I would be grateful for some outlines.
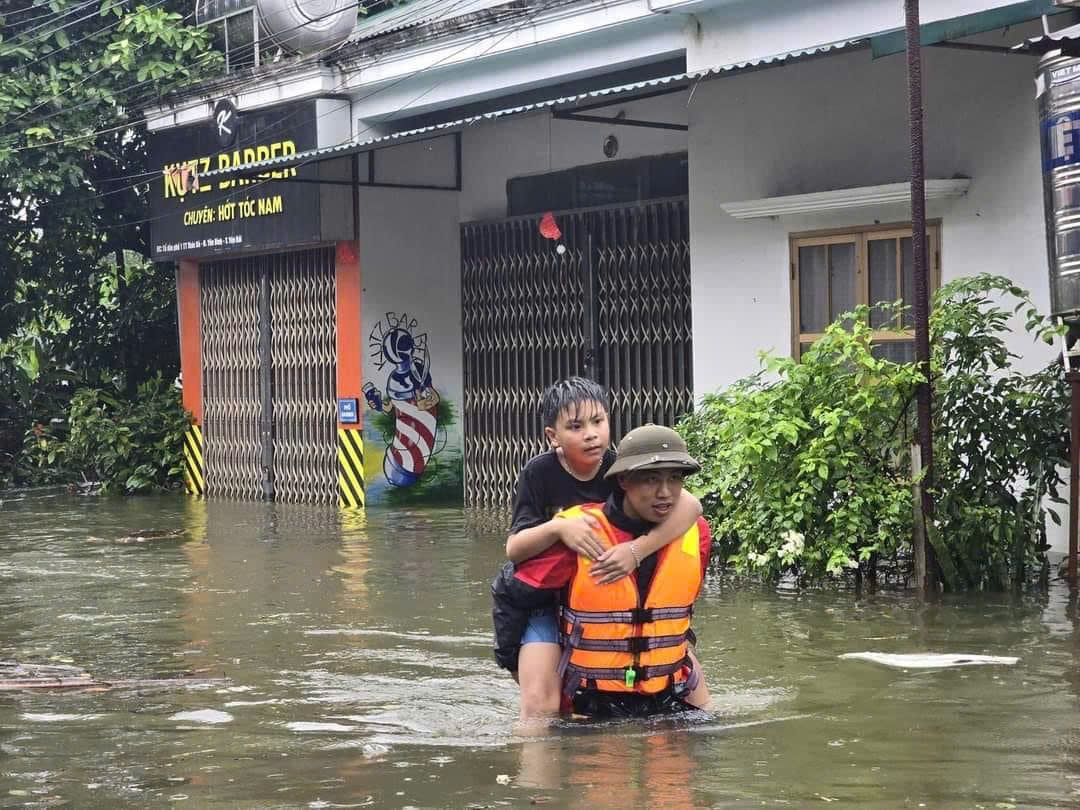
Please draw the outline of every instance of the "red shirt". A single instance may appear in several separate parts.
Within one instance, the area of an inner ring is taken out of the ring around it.
[[[559,589],[569,584],[577,570],[577,555],[560,541],[539,554],[516,565],[515,577],[531,587],[542,589]],[[711,533],[708,525],[703,518],[698,518],[698,524],[700,541],[699,545],[703,579],[707,568],[711,549]],[[638,536],[622,530],[612,524],[611,529],[616,542],[620,544],[634,540]],[[601,504],[587,504],[586,506],[601,508]]]

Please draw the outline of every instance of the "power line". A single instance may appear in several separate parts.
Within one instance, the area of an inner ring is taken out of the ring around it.
[[[134,182],[122,187],[83,198],[86,202],[103,198],[135,189],[144,184],[150,179],[158,175],[160,170],[142,172],[110,178],[110,182],[121,182],[127,180],[136,180]],[[107,129],[50,142],[21,147],[17,147],[14,151],[36,148],[65,141],[70,142],[80,140],[98,135],[118,132],[131,129],[135,123],[145,123],[144,118],[134,122],[126,122]],[[267,74],[260,74],[258,78],[265,79],[289,69],[288,65]],[[337,43],[309,56],[315,56],[319,53],[324,53],[337,48]],[[468,0],[456,0],[451,9],[459,7]],[[385,88],[378,88],[369,95],[379,92],[378,91]],[[412,17],[416,16],[418,12],[412,12]]]
[[[449,59],[461,54],[474,44],[466,43],[462,47],[414,73],[400,78],[386,85],[377,88],[354,101],[362,101],[429,70],[436,68]],[[541,13],[559,3],[561,0],[549,0],[536,6],[532,14],[518,24],[511,27],[486,47],[483,53],[487,53],[510,36],[529,24]],[[160,170],[128,176],[146,178],[141,182],[132,183],[124,187],[82,198],[87,202],[146,186],[146,181],[159,174]],[[229,200],[241,193],[247,194],[268,182],[272,182],[272,177],[262,180],[256,180],[242,189],[228,192],[208,201],[207,205]],[[156,217],[148,217],[138,220],[103,227],[104,230],[115,230],[119,228],[132,227],[153,222],[173,214],[166,214]],[[399,112],[437,88],[443,82],[438,82],[412,99],[396,111]],[[373,128],[369,126],[336,145],[341,146],[355,140]],[[310,159],[291,168],[301,168],[317,161]],[[328,92],[335,92],[343,87],[346,79]],[[454,6],[460,6],[469,0],[457,0]],[[286,116],[277,125],[281,125],[290,116]],[[112,178],[118,180],[129,178]]]
[[[104,16],[103,11],[111,11],[116,8],[123,5],[126,0],[116,0],[113,4],[106,9],[99,11],[95,11],[85,16],[62,25],[48,31],[30,42],[22,42],[15,40],[16,43],[28,47],[44,41],[54,36],[58,32],[66,29],[81,22],[97,17]],[[24,37],[46,26],[48,23],[43,23],[25,32],[21,32],[19,36]],[[165,0],[160,0],[153,5],[159,5]],[[113,27],[120,21],[118,20],[108,27]]]
[[[100,68],[89,74],[79,81],[73,84],[69,84],[64,90],[57,93],[15,117],[4,122],[5,124],[14,123],[25,118],[26,116],[59,99],[67,92],[86,83],[104,71],[113,67],[113,64],[103,64]],[[138,51],[150,44],[149,39],[133,48],[133,53]],[[192,12],[181,20],[185,21],[195,14]],[[157,0],[157,6],[166,1],[164,0]]]
[[[48,54],[45,54],[19,67],[24,70],[47,59],[51,59],[64,52],[86,41],[118,27],[123,22],[124,18],[120,18],[101,28],[74,41],[69,41],[68,45],[62,46]],[[161,5],[168,0],[159,0],[144,8],[148,11]],[[50,32],[49,36],[44,36],[41,41],[45,41],[56,32]],[[33,43],[18,43],[22,45],[27,46]],[[182,20],[188,19],[192,15],[189,15]]]
[[[487,46],[482,55],[487,53],[510,36],[533,22],[536,16],[560,2],[562,0],[547,0],[537,5],[534,12],[518,24],[510,28]],[[355,101],[363,101],[380,92],[396,85],[423,72],[437,67],[448,59],[466,51],[474,43],[466,43],[462,48],[423,68],[390,84],[376,89]],[[247,194],[265,184],[273,182],[272,177],[261,180],[257,180],[240,190],[230,191],[207,201],[207,205],[223,202],[235,197],[241,193]],[[170,213],[115,225],[104,226],[105,231],[147,224],[175,215]],[[341,142],[335,146],[344,146],[372,128],[366,126],[365,129]],[[318,161],[314,157],[289,168],[299,169]],[[438,81],[435,86],[426,90],[414,99],[421,98],[440,84]],[[407,104],[396,111],[404,110]]]
[[[12,151],[21,151],[81,140],[98,134],[120,129],[127,125],[122,124],[102,130],[49,141],[17,147]],[[88,99],[83,102],[53,113],[37,120],[36,124],[40,125],[79,108],[100,103],[99,99]],[[259,73],[258,79],[265,81],[290,70],[296,66],[296,62],[290,61],[275,70]],[[303,61],[312,61],[340,47],[342,43],[336,43],[304,56]],[[127,86],[116,91],[116,95],[123,95],[136,88],[156,83],[157,79],[148,79]],[[58,94],[19,115],[7,123],[21,120],[29,114],[59,98]],[[148,100],[147,96],[129,99],[124,107],[136,107]],[[0,139],[6,138],[16,140],[23,136],[23,132],[13,132],[0,135]],[[305,22],[290,27],[279,33],[286,34],[304,27]],[[414,19],[424,12],[420,8],[408,12]],[[256,42],[243,47],[241,53],[246,50],[254,51]],[[138,119],[129,119],[131,127],[143,121],[142,117]],[[402,24],[407,24],[411,21],[408,15],[402,17]],[[315,19],[322,19],[342,10],[339,9]],[[372,0],[357,0],[356,7]],[[455,6],[461,6],[466,0],[456,0]],[[194,12],[182,18],[183,22],[191,18]],[[195,84],[206,80],[201,77],[195,80]],[[185,109],[195,108],[196,104]],[[180,84],[181,88],[189,85]]]
[[[53,21],[57,21],[76,13],[94,4],[98,0],[85,0],[85,2],[73,6],[62,12],[53,12],[51,11],[20,21],[24,23],[47,18],[54,18]],[[18,33],[20,36],[32,33],[49,23],[43,23]],[[48,5],[47,1],[33,5],[29,8],[41,7]],[[15,12],[16,15],[21,12]]]

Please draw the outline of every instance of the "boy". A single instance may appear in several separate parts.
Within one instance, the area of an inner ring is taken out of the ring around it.
[[[591,575],[600,585],[620,581],[637,567],[638,561],[684,535],[702,514],[699,502],[681,490],[668,515],[633,545],[622,543],[608,548],[595,533],[600,523],[594,516],[554,517],[562,510],[585,503],[605,503],[615,488],[614,480],[606,476],[615,461],[610,445],[606,391],[594,381],[575,377],[555,383],[544,392],[541,407],[545,436],[552,449],[528,461],[519,477],[506,553],[510,560],[493,583],[496,658],[500,666],[516,673],[522,692],[521,717],[525,719],[555,715],[559,712],[562,688],[558,668],[560,656],[555,594],[541,585],[552,566],[558,564],[567,552],[591,559]],[[528,561],[527,572],[517,571],[513,563]]]

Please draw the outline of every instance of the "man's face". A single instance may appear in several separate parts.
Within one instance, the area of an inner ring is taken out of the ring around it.
[[[685,473],[679,469],[662,469],[646,469],[620,475],[618,481],[625,495],[623,506],[624,511],[629,517],[658,524],[667,518],[679,497],[682,487]]]
[[[545,432],[552,446],[562,449],[564,458],[573,469],[579,471],[586,471],[599,464],[610,443],[610,433],[607,413],[602,404],[598,402],[585,402],[563,409],[558,415],[555,426],[546,428]]]

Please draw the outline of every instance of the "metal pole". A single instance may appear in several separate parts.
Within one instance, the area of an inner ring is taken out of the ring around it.
[[[598,306],[594,262],[593,234],[586,223],[585,251],[582,264],[584,295],[584,323],[585,343],[582,364],[583,375],[591,379],[599,381],[596,330],[596,310]],[[589,218],[583,217],[583,221],[587,223]]]
[[[259,384],[261,413],[260,420],[262,487],[263,500],[271,501],[275,498],[273,473],[274,440],[273,423],[273,383],[271,349],[272,344],[271,323],[271,286],[270,269],[267,258],[259,258],[259,265]]]
[[[921,488],[924,520],[931,521],[934,511],[931,493],[934,472],[931,427],[931,404],[929,326],[929,287],[926,233],[921,47],[918,0],[905,0],[906,38],[909,98],[911,177],[911,198],[915,297],[913,302],[916,359],[923,371],[924,377],[917,390],[917,439],[925,475]],[[925,572],[920,587],[931,590],[937,583],[937,566],[933,547],[927,541],[930,532],[915,532],[914,541],[924,545]]]
[[[1071,463],[1070,480],[1070,503],[1067,578],[1072,588],[1076,588],[1077,582],[1078,534],[1080,530],[1080,372],[1066,371],[1066,378],[1070,385],[1071,407],[1070,459]]]

